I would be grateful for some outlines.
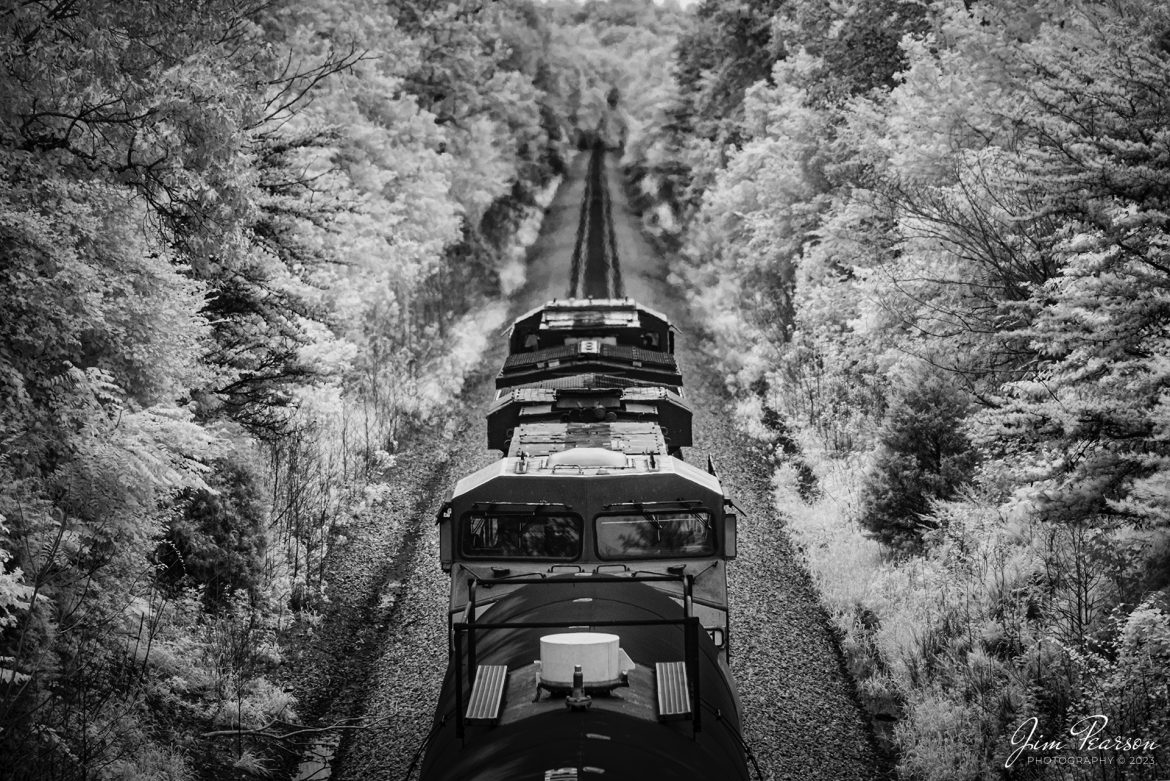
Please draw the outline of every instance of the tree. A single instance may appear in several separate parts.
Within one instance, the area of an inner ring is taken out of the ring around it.
[[[186,488],[175,499],[177,512],[167,525],[155,556],[162,569],[159,580],[177,595],[187,588],[200,588],[207,606],[214,610],[224,606],[237,591],[243,591],[256,599],[262,584],[268,513],[263,484],[252,466],[238,456],[219,463],[206,487]]]
[[[773,18],[786,4],[781,0],[736,0],[730,3],[719,0],[704,0],[696,10],[694,29],[679,39],[677,79],[692,118],[694,136],[724,145],[735,145],[739,141],[744,92],[754,83],[771,78],[773,65],[787,54],[773,32]]]
[[[960,485],[970,479],[977,458],[962,428],[968,406],[955,389],[937,376],[927,375],[913,378],[900,397],[893,401],[879,434],[874,463],[863,484],[860,514],[861,523],[879,539],[894,547],[914,547],[920,544],[922,531],[929,526],[928,514],[932,500],[951,500]]]

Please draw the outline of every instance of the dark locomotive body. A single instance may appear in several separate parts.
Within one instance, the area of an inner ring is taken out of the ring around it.
[[[664,317],[626,299],[555,301],[516,320],[510,335],[510,354],[497,380],[497,395],[489,415],[489,445],[505,457],[459,481],[439,517],[442,564],[451,573],[450,618],[451,657],[420,777],[433,781],[616,779],[748,779],[740,731],[737,696],[727,666],[730,637],[725,566],[735,555],[736,518],[711,463],[704,470],[681,460],[681,448],[691,444],[690,416],[674,354],[674,331]]]

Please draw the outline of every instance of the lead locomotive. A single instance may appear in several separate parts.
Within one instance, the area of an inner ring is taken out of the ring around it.
[[[459,481],[438,515],[442,565],[451,575],[449,618],[451,656],[420,776],[429,781],[567,781],[571,779],[748,779],[737,697],[727,664],[730,643],[726,567],[736,552],[736,517],[709,460],[705,471],[681,460],[681,448],[691,444],[691,415],[673,353],[675,332],[663,316],[626,299],[566,300],[541,307],[515,321],[488,422],[488,445],[505,457]]]

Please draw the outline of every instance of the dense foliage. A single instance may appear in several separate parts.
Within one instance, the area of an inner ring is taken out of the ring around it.
[[[378,483],[417,424],[442,413],[502,307],[481,308],[524,278],[516,243],[579,136],[595,131],[608,89],[618,86],[630,127],[624,162],[651,231],[684,249],[676,277],[685,286],[756,429],[773,432],[791,477],[790,517],[870,705],[898,716],[891,740],[906,779],[1000,778],[1013,728],[1032,715],[1053,735],[1084,713],[1109,715],[1112,733],[1158,739],[1163,747],[1149,778],[1165,776],[1170,733],[1170,398],[1169,394],[1170,11],[1146,2],[703,0],[692,14],[635,0],[577,3],[314,0],[310,2],[48,2],[0,9],[0,627],[0,749],[2,778],[182,778],[262,771],[271,758],[238,731],[297,719],[296,703],[271,681],[284,629],[326,604],[325,558],[348,518],[377,510]],[[1116,764],[1083,771],[1108,780],[1126,771]]]
[[[664,137],[637,162],[647,190],[661,199],[689,259],[679,275],[706,321],[724,364],[745,404],[793,427],[826,484],[811,507],[793,499],[794,527],[843,631],[864,690],[897,705],[900,772],[908,778],[1000,777],[1013,727],[1034,714],[1048,735],[1063,734],[1077,714],[1107,714],[1115,734],[1144,734],[1164,747],[1148,777],[1165,776],[1170,613],[1169,439],[1166,418],[1170,273],[1166,195],[1170,177],[1170,18],[1165,7],[1129,0],[1104,3],[1018,2],[728,3],[707,0],[698,11],[704,21],[679,50],[674,96],[662,105]]]
[[[481,340],[463,317],[517,284],[516,232],[538,212],[537,197],[564,163],[578,107],[596,97],[572,84],[601,78],[571,55],[554,13],[524,0],[449,4],[316,0],[309,2],[53,2],[10,4],[0,11],[0,441],[0,751],[3,778],[180,778],[264,769],[263,746],[213,738],[297,717],[289,697],[270,682],[283,628],[327,597],[321,568],[336,532],[353,513],[369,511],[369,491],[414,425],[436,414],[456,392]]]

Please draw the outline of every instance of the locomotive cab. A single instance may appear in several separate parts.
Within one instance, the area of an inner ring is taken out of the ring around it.
[[[489,589],[480,590],[477,611],[532,580],[560,575],[602,575],[622,577],[643,574],[676,575],[679,579],[655,582],[653,586],[681,603],[686,600],[725,658],[729,639],[726,563],[736,556],[736,520],[715,475],[665,454],[629,454],[603,448],[577,447],[541,456],[507,457],[461,480],[438,516],[442,567],[452,574],[449,610],[452,617],[465,615],[475,582],[494,581]],[[690,583],[690,593],[684,595],[683,582]]]
[[[636,347],[648,350],[672,354],[674,350],[675,329],[663,315],[626,298],[611,299],[578,299],[556,300],[529,312],[514,321],[509,334],[509,353],[516,354],[574,345],[590,341],[616,346]]]

